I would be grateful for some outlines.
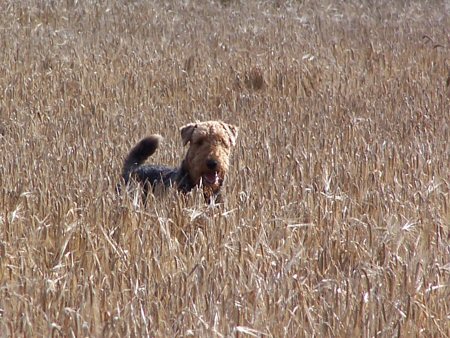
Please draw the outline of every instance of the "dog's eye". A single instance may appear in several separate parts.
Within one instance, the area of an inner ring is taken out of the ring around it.
[[[203,139],[200,139],[196,141],[196,145],[201,146],[203,145],[204,141]]]

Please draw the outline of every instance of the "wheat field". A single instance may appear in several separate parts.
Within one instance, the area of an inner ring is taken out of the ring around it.
[[[207,1],[23,1],[1,1],[0,7],[0,337],[450,337],[450,130],[450,1]],[[173,191],[142,204],[137,192],[115,194],[124,156],[140,138],[158,132],[166,139],[150,162],[179,166],[185,153],[178,129],[188,122],[216,119],[239,125],[240,131],[225,189],[226,203],[206,206],[199,191],[184,197]]]

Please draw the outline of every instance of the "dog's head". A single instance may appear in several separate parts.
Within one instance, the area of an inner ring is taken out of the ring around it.
[[[229,167],[229,162],[232,148],[235,146],[238,133],[238,127],[219,121],[206,121],[208,122],[191,123],[184,126],[180,129],[182,139],[184,145],[190,144],[184,163],[194,184],[202,186],[207,197],[213,194],[217,194],[221,187]]]

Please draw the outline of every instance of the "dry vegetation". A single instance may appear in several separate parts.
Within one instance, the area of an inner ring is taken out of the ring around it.
[[[256,1],[186,1],[149,3],[145,1],[1,1],[0,8],[0,336],[152,336],[387,337],[450,337],[450,172],[449,168],[450,38],[449,2],[333,1],[266,2]],[[206,206],[198,192],[185,200],[173,192],[142,207],[133,196],[116,196],[114,191],[124,155],[135,142],[147,134],[160,133],[167,139],[152,160],[177,166],[184,153],[177,127],[193,120],[219,119],[239,125],[241,130],[228,181],[226,204],[214,207]]]

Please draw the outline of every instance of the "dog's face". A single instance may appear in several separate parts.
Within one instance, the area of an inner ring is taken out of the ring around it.
[[[189,148],[185,160],[187,169],[195,185],[202,185],[206,196],[217,194],[222,184],[229,167],[229,162],[231,151],[236,142],[238,127],[218,121],[209,121],[205,122],[188,124],[180,129],[182,138],[184,145],[189,144]]]

